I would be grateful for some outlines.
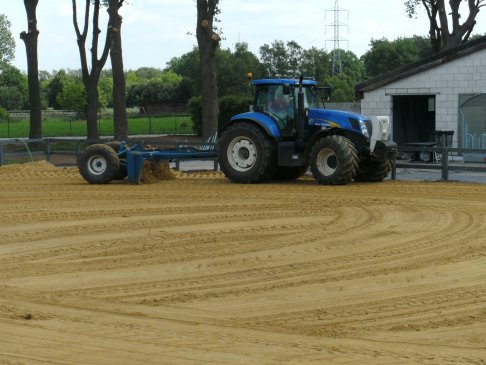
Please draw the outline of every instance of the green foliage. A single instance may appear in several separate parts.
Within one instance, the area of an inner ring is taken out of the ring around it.
[[[283,76],[297,76],[298,70],[292,70],[290,64],[290,57],[289,50],[284,42],[278,40],[269,45],[265,44],[260,47],[260,53],[262,64],[263,64],[268,76],[282,75]]]
[[[0,108],[0,122],[4,122],[9,121],[10,116],[9,115],[8,111],[1,107]]]
[[[324,51],[314,47],[307,50],[304,49],[294,41],[285,43],[282,41],[276,41],[269,45],[266,44],[260,48],[261,60],[269,76],[274,76],[278,74],[284,76],[297,77],[301,75],[314,78],[321,85],[325,85],[330,83],[333,88],[332,101],[350,101],[355,100],[354,84],[364,80],[365,69],[363,64],[353,52],[341,50],[334,50],[329,54]],[[342,67],[341,72],[337,76],[331,77],[332,73],[331,60],[333,56],[333,52],[339,52]]]
[[[250,94],[251,90],[247,76],[248,72],[251,72],[255,78],[260,78],[265,74],[264,70],[256,55],[249,51],[247,43],[237,43],[233,52],[229,49],[219,49],[216,54],[216,63],[218,86],[218,96],[233,95],[239,95]]]
[[[22,91],[17,88],[9,86],[0,86],[0,106],[8,110],[18,110],[26,108],[27,104],[26,94],[22,93]]]
[[[324,84],[325,78],[329,75],[329,71],[331,68],[329,56],[326,51],[314,47],[303,51],[301,64],[300,65],[300,70],[302,74],[307,77],[312,77],[320,84]]]
[[[149,67],[142,67],[136,70],[130,70],[126,72],[126,82],[127,86],[135,84],[145,83],[155,81],[162,81],[171,83],[175,83],[180,81],[180,76],[175,73],[171,72],[167,72],[161,69]]]
[[[363,63],[353,52],[349,51],[337,50],[342,53],[340,56],[341,60],[341,64],[342,68],[341,73],[346,76],[350,78],[355,83],[362,81],[365,77],[365,68]]]
[[[167,64],[166,70],[171,71],[182,77],[181,88],[186,96],[189,98],[199,94],[200,86],[199,54],[198,48],[194,47],[191,51],[186,53],[179,57],[172,58]]]
[[[218,87],[218,95],[222,96],[227,95],[245,94],[249,92],[249,88],[247,76],[248,72],[252,72],[255,78],[262,77],[265,73],[263,68],[256,55],[249,51],[247,43],[237,43],[234,50],[217,48],[216,53],[216,68]],[[201,77],[199,67],[199,53],[196,47],[193,50],[177,58],[173,58],[167,65],[167,70],[170,70],[182,77],[182,81],[180,85],[181,93],[188,98],[200,94]]]
[[[7,17],[3,14],[0,14],[0,64],[8,64],[14,59],[15,55],[15,41],[10,31],[11,24]]]
[[[85,89],[83,83],[77,82],[71,78],[64,78],[61,83],[61,92],[57,96],[57,102],[61,109],[72,110],[82,114],[86,112],[87,105],[87,101]]]
[[[376,40],[372,39],[370,43],[371,49],[364,54],[361,59],[364,63],[366,70],[367,77],[374,77],[397,68],[417,61],[431,54],[432,53],[429,40],[426,37],[414,36],[410,38],[401,38],[391,41],[385,38]]]
[[[112,77],[108,77],[104,76],[106,77],[100,77],[100,79],[98,85],[99,97],[100,107],[101,109],[109,107],[111,107],[113,103],[113,82],[111,78]]]
[[[329,99],[334,102],[347,102],[356,100],[355,85],[364,80],[365,69],[363,64],[353,52],[340,49],[334,50],[329,54],[330,60],[334,57],[334,52],[339,52],[339,57],[341,61],[341,68],[340,73],[333,75],[332,64],[329,60],[327,75],[321,85],[328,85],[332,86],[332,94]]]
[[[230,95],[228,96],[224,96],[219,99],[220,112],[218,120],[218,130],[221,130],[228,121],[235,115],[249,111],[249,106],[253,103],[253,99],[249,96],[238,96]]]
[[[196,96],[189,99],[188,104],[188,108],[191,118],[192,122],[193,130],[196,135],[201,135],[202,133],[202,107],[201,98],[200,96]]]
[[[142,68],[135,71],[129,71],[127,74],[127,102],[127,106],[139,106],[146,102],[166,101],[186,99],[183,94],[181,87],[182,77],[170,70],[166,71],[152,68]]]
[[[61,93],[63,80],[64,80],[68,77],[65,70],[59,70],[55,75],[55,76],[48,79],[44,87],[45,92],[47,96],[49,106],[55,109],[60,109],[61,107],[57,99],[58,95]]]
[[[16,67],[6,64],[2,64],[0,67],[0,106],[8,110],[23,109],[27,107],[28,103],[28,97],[27,76],[23,74]]]
[[[249,96],[239,96],[232,95],[219,98],[219,102],[220,112],[218,120],[218,130],[221,130],[228,121],[235,115],[249,111],[249,107],[252,103],[252,98]],[[197,96],[190,99],[188,103],[188,107],[191,117],[194,134],[201,135],[202,131],[202,112],[201,97]]]
[[[352,78],[348,76],[343,74],[336,75],[327,77],[324,84],[332,86],[332,93],[330,97],[330,101],[335,102],[347,102],[351,101],[356,100],[355,91],[355,86],[356,82]]]

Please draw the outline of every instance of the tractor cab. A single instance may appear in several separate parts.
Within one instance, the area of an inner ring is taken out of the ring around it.
[[[296,84],[296,80],[280,79],[264,79],[252,81],[255,87],[255,96],[254,111],[265,114],[274,119],[283,135],[289,135],[293,133],[297,130],[298,110],[298,88]],[[313,89],[316,85],[316,82],[312,80],[304,80],[304,109],[317,108],[317,100]]]

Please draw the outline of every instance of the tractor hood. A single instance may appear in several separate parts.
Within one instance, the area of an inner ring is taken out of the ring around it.
[[[351,120],[362,121],[369,120],[366,116],[356,113],[346,111],[327,109],[316,109],[310,108],[308,112],[309,123],[312,125],[318,125],[324,122],[333,122],[339,124],[341,128],[352,128],[351,124]]]
[[[318,109],[310,108],[308,111],[308,121],[310,126],[319,126],[322,128],[331,128],[331,127],[348,129],[362,134],[366,137],[371,137],[371,124],[369,119],[365,116],[361,114],[339,110],[325,109]]]

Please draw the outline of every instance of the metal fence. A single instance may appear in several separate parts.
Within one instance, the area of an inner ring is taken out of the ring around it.
[[[404,156],[404,159],[395,159],[393,164],[391,180],[396,180],[396,170],[399,168],[406,168],[432,170],[441,170],[441,179],[444,181],[449,181],[449,171],[466,171],[486,173],[486,161],[475,163],[464,162],[462,156],[466,154],[476,154],[486,156],[486,149],[473,149],[442,147],[420,147],[399,146],[398,151],[398,155]],[[425,154],[429,155],[428,161],[417,161],[412,156],[418,154]]]
[[[131,134],[193,134],[192,123],[189,114],[184,114],[171,112],[144,114],[136,113],[128,113],[128,128]],[[85,136],[87,133],[87,123],[85,119],[81,118],[75,112],[61,111],[59,112],[44,112],[42,118],[42,123],[43,135],[47,137],[60,137]],[[0,120],[0,138],[24,138],[28,136],[29,124],[29,115],[24,111],[11,112],[9,119]],[[100,113],[98,116],[98,130],[100,136],[108,136],[113,135],[113,115],[108,113]]]
[[[21,163],[42,160],[46,160],[58,166],[76,166],[81,152],[88,144],[99,143],[104,143],[112,139],[88,140],[84,138],[76,138],[45,138],[32,140],[26,139],[0,139],[0,166],[12,163]],[[461,156],[467,154],[486,155],[486,149],[472,149],[441,147],[419,147],[400,146],[398,150],[399,159],[394,160],[391,177],[396,180],[397,174],[397,169],[440,170],[442,180],[449,181],[449,171],[465,171],[486,173],[486,160],[481,163],[468,163],[463,161]],[[169,141],[156,137],[147,136],[143,137],[133,137],[129,139],[128,143],[140,143],[145,146],[149,145],[165,149],[191,146],[198,148],[202,143],[197,137],[186,139],[182,138]],[[431,162],[410,162],[411,156],[417,153],[434,156]],[[212,158],[208,160],[209,164],[207,169],[218,169],[217,159]],[[180,161],[175,161],[175,168],[180,168]]]

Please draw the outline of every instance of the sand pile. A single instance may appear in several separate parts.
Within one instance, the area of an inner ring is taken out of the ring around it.
[[[56,171],[60,169],[52,164],[44,160],[39,161],[31,162],[21,164],[16,164],[6,165],[0,166],[0,172],[37,172],[52,171]]]
[[[140,178],[141,183],[149,184],[167,180],[171,180],[175,179],[175,175],[171,170],[168,163],[164,162],[154,161],[145,160],[142,170],[141,179]]]

